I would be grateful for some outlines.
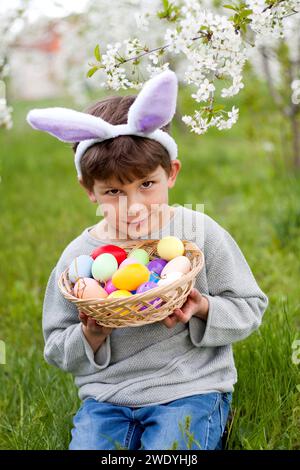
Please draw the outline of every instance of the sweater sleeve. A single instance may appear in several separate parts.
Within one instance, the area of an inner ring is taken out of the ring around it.
[[[189,328],[191,341],[195,346],[212,347],[227,345],[244,339],[260,326],[263,315],[268,305],[268,298],[259,287],[247,262],[237,243],[227,231],[223,229],[223,236],[211,260],[210,266],[206,266],[209,294],[203,294],[209,301],[209,310],[206,322],[194,316],[189,320]]]
[[[78,310],[76,306],[63,297],[57,284],[60,273],[66,268],[59,268],[56,264],[51,273],[47,285],[44,298],[43,309],[43,333],[45,342],[44,353],[45,360],[50,364],[78,376],[91,374],[107,367],[110,361],[111,354],[110,345],[110,339],[109,335],[95,354],[84,335],[81,323],[78,318]]]

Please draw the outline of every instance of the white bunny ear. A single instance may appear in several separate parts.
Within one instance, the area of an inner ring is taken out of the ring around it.
[[[53,108],[33,109],[27,115],[26,120],[33,128],[48,132],[50,134],[65,142],[77,142],[88,139],[99,138],[108,138],[112,132],[112,125],[98,117],[85,113],[66,108],[58,107],[51,107]]]
[[[134,130],[138,132],[150,133],[169,123],[175,114],[177,97],[178,85],[176,74],[170,70],[166,70],[161,73],[153,77],[146,82],[134,102],[131,106],[128,113],[128,125]]]

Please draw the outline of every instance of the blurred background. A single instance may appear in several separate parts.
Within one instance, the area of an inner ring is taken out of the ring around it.
[[[104,76],[101,70],[88,79],[87,73],[97,43],[103,51],[107,44],[129,38],[143,19],[143,12],[161,2],[116,1],[112,12],[111,2],[82,0],[38,1],[3,1],[0,7],[0,72],[1,236],[2,281],[1,285],[0,340],[5,343],[6,355],[5,364],[0,364],[0,449],[65,449],[68,445],[73,414],[77,411],[79,401],[72,377],[46,364],[43,358],[43,341],[41,323],[43,297],[49,275],[66,245],[87,227],[99,222],[99,216],[78,183],[70,145],[31,129],[25,121],[26,113],[34,107],[65,106],[80,110],[107,95],[136,93],[136,90],[109,90],[104,87]],[[186,64],[168,57],[169,66],[179,75],[180,83],[177,112],[172,128],[183,166],[175,187],[170,192],[170,204],[203,203],[205,212],[232,234],[243,252],[260,286],[269,297],[270,304],[259,331],[233,347],[239,379],[235,389],[227,449],[299,449],[300,401],[299,366],[292,359],[292,344],[299,337],[300,211],[300,144],[299,105],[291,100],[291,84],[300,76],[299,19],[293,19],[286,30],[286,36],[278,45],[263,44],[246,65],[244,77],[245,87],[237,96],[226,101],[240,108],[240,118],[231,130],[221,132],[213,128],[203,135],[192,134],[182,122],[182,115],[192,113],[196,105],[190,97],[192,91],[181,79]],[[160,44],[166,26],[159,24],[156,30],[140,32],[145,42],[154,47]],[[218,10],[222,3],[206,0],[205,5]]]

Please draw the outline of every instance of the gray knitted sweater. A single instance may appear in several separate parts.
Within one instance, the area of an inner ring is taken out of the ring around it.
[[[49,363],[74,375],[80,399],[84,400],[91,397],[97,400],[133,407],[164,403],[187,396],[217,391],[225,392],[232,391],[237,380],[237,375],[232,352],[232,344],[249,336],[261,323],[263,314],[268,304],[268,298],[259,287],[245,258],[237,244],[230,234],[208,215],[182,206],[176,206],[173,218],[160,231],[151,234],[151,238],[159,239],[167,235],[173,235],[196,242],[205,255],[205,267],[197,276],[195,286],[209,300],[209,310],[207,322],[193,316],[187,324],[180,323],[170,329],[161,323],[156,323],[139,327],[114,329],[95,354],[84,336],[78,317],[77,307],[63,297],[57,285],[59,276],[75,257],[81,254],[89,254],[96,247],[109,241],[99,241],[91,235],[89,226],[66,247],[52,271],[46,289],[43,307],[44,358]]]

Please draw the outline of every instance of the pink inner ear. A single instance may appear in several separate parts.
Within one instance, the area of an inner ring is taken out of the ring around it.
[[[166,71],[161,74],[149,80],[139,94],[129,110],[128,117],[128,122],[131,126],[136,128],[138,132],[150,133],[164,126],[171,121],[175,113],[176,108],[177,88],[177,79],[175,73],[168,71]]]
[[[156,114],[152,114],[145,116],[138,120],[137,126],[140,132],[147,132],[148,129],[151,129],[160,127],[161,120],[161,116]]]
[[[93,132],[84,129],[68,128],[64,125],[65,126],[54,124],[49,124],[40,125],[40,129],[48,132],[52,134],[60,139],[64,141],[68,141],[75,142],[83,140],[95,138],[96,134]]]
[[[110,124],[95,116],[65,108],[54,107],[54,108],[33,109],[28,113],[26,118],[28,123],[34,128],[40,130],[45,131],[61,140],[65,142],[75,142],[105,137],[110,131]]]
[[[46,117],[43,117],[31,115],[28,121],[33,127],[38,129],[44,131],[48,132],[59,139],[63,141],[70,142],[75,142],[88,139],[94,138],[98,135],[91,130],[82,128],[79,127],[77,123],[72,124],[68,124],[64,122],[53,122],[53,120]]]

